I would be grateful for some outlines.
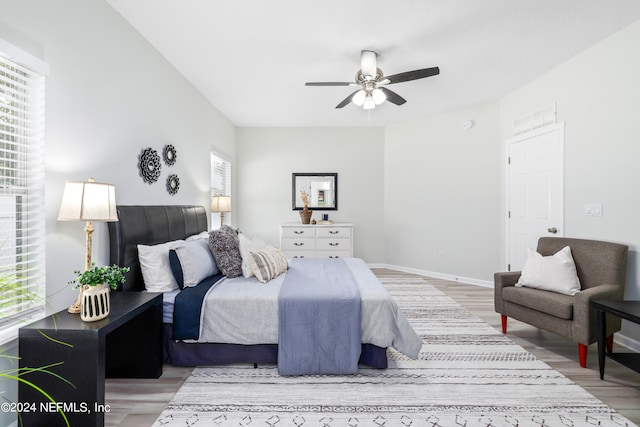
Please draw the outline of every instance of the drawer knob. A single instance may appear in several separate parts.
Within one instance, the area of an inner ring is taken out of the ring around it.
[[[334,259],[341,258],[339,256],[335,256],[331,255],[330,257],[329,255],[329,258]]]
[[[297,246],[303,246],[304,244],[304,242],[294,242],[294,245]]]
[[[338,234],[339,234],[339,231],[335,230],[329,230],[329,234],[335,234],[333,235]]]
[[[304,231],[302,230],[294,230],[293,232],[294,234],[298,234],[299,235],[304,234]]]
[[[337,246],[340,244],[336,242],[330,242],[329,245],[332,246]]]
[[[301,256],[295,255],[294,258],[304,258],[304,256]]]

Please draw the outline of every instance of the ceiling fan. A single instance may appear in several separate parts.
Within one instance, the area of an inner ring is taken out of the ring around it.
[[[351,94],[334,108],[341,108],[352,102],[357,106],[361,106],[365,109],[372,109],[386,100],[396,105],[401,105],[407,101],[401,96],[387,88],[386,85],[420,79],[440,74],[439,73],[439,68],[435,67],[420,69],[396,74],[389,76],[384,76],[382,72],[377,66],[376,60],[377,56],[376,52],[368,50],[361,50],[361,69],[356,73],[355,82],[307,82],[304,86],[353,86],[361,88]]]

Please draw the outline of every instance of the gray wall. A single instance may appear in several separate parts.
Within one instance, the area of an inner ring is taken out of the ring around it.
[[[382,231],[384,210],[384,128],[369,127],[365,128],[239,128],[237,134],[237,188],[241,189],[237,196],[234,208],[237,212],[235,225],[249,236],[259,235],[264,241],[278,244],[279,223],[300,222],[299,212],[292,210],[292,172],[338,172],[338,211],[317,211],[312,216],[318,221],[322,212],[328,213],[333,221],[349,222],[354,224],[354,255],[372,263],[384,262],[384,236]]]
[[[385,240],[385,260],[387,264],[414,269],[430,275],[444,274],[450,278],[485,284],[492,284],[493,273],[499,269],[502,241],[499,234],[501,219],[500,201],[502,197],[500,178],[500,159],[499,110],[497,102],[388,126],[385,133],[385,208],[384,222]],[[467,130],[462,125],[468,119],[473,120],[474,126]]]
[[[83,224],[56,222],[63,187],[66,180],[85,180],[93,176],[97,181],[115,183],[117,202],[123,204],[194,204],[209,205],[210,179],[209,154],[212,148],[225,153],[233,159],[235,155],[235,127],[190,84],[108,5],[102,1],[67,0],[63,2],[50,2],[42,0],[1,1],[0,37],[49,63],[51,73],[46,80],[46,137],[47,291],[51,310],[58,310],[65,306],[74,293],[66,283],[73,278],[73,271],[83,266],[84,244]],[[138,155],[143,148],[152,147],[160,152],[165,144],[173,144],[177,151],[177,163],[170,168],[165,165],[159,180],[151,185],[143,182],[137,168]],[[94,236],[94,258],[99,264],[108,262],[106,224],[97,224]],[[180,191],[172,197],[166,192],[165,181],[171,172],[180,177]]]
[[[590,48],[541,77],[512,93],[500,102],[501,131],[503,140],[510,138],[512,120],[557,101],[558,121],[565,122],[565,236],[606,240],[624,243],[630,246],[629,267],[626,294],[627,299],[640,299],[640,260],[638,254],[640,243],[640,221],[637,216],[640,211],[640,130],[638,117],[640,112],[640,85],[637,80],[640,75],[640,20]],[[584,203],[603,203],[603,217],[590,217],[583,214]],[[640,327],[625,323],[624,334],[640,340]]]
[[[51,71],[46,81],[46,248],[48,309],[55,312],[69,305],[77,293],[67,283],[84,264],[84,223],[58,223],[56,219],[65,180],[85,180],[90,177],[115,184],[117,202],[123,204],[194,204],[209,205],[210,179],[209,153],[214,148],[235,160],[235,127],[165,60],[103,0],[67,0],[60,2],[41,0],[0,0],[0,37],[48,63]],[[165,166],[159,181],[151,185],[143,183],[137,171],[138,153],[148,146],[160,151],[165,144],[173,144],[178,151],[177,163],[169,169]],[[105,224],[97,224],[94,236],[94,260],[101,265],[108,262],[108,243]],[[164,183],[169,173],[177,173],[180,179],[180,192],[172,197],[166,192]],[[7,382],[0,385],[0,392],[5,388],[4,398],[15,401],[15,384]],[[7,425],[16,418],[10,414],[0,414],[0,425]],[[3,349],[13,346],[10,342]]]

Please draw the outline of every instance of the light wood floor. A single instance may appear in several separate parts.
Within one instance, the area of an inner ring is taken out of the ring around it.
[[[605,381],[599,379],[596,345],[590,345],[586,368],[579,367],[577,344],[509,318],[508,335],[512,340],[526,349],[635,423],[640,425],[640,374],[622,366],[611,360],[606,360]],[[162,378],[152,380],[118,379],[107,379],[106,394],[106,402],[112,409],[106,415],[104,424],[108,427],[150,427],[191,372],[191,368],[183,368],[164,365]],[[463,284],[444,280],[427,278],[427,280],[467,309],[494,327],[500,330],[500,316],[493,310],[493,289]],[[390,274],[398,276],[399,272],[382,269],[374,269],[375,274],[380,277]],[[615,343],[613,351],[619,351],[619,346]]]

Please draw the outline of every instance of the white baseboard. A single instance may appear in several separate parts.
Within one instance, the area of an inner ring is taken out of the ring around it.
[[[489,281],[465,277],[456,276],[454,275],[423,270],[408,267],[386,264],[369,264],[369,268],[385,268],[408,273],[429,277],[453,281],[462,283],[475,285],[484,287],[493,288],[494,286],[493,282]]]
[[[623,346],[637,353],[640,353],[640,341],[629,337],[618,332],[614,334],[614,342]]]
[[[453,281],[468,284],[491,288],[495,287],[494,286],[493,282],[483,280],[457,276],[448,274],[429,271],[406,267],[387,264],[381,263],[383,264],[368,264],[370,268],[384,268],[423,276]],[[623,346],[635,352],[640,353],[640,342],[619,332],[614,335],[614,341],[618,344]]]

